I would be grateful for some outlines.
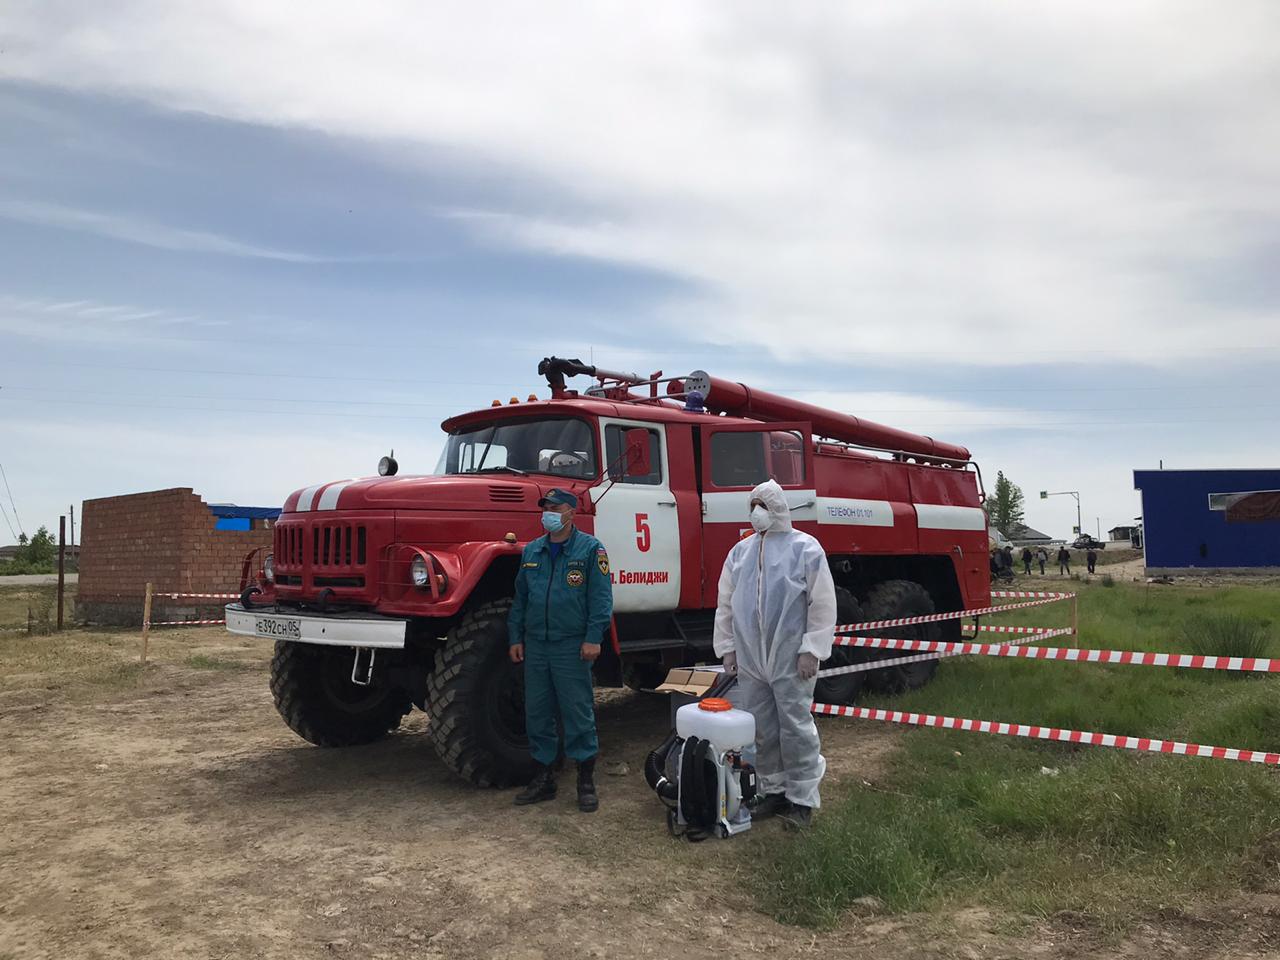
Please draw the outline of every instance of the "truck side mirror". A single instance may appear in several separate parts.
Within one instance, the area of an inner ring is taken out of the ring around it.
[[[625,431],[625,476],[647,476],[652,473],[652,466],[650,456],[650,435],[648,430],[644,428],[632,428]]]

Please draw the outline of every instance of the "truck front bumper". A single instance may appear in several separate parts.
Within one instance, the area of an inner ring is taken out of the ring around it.
[[[407,620],[368,614],[339,614],[320,616],[245,609],[239,602],[225,606],[227,630],[231,633],[268,639],[325,645],[388,649],[404,649]]]

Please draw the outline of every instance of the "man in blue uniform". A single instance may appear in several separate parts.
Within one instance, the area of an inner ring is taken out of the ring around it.
[[[597,658],[612,615],[612,591],[607,552],[597,539],[578,530],[573,522],[579,499],[571,492],[555,488],[539,501],[545,535],[529,543],[523,551],[508,623],[511,660],[525,665],[526,725],[531,755],[539,767],[531,783],[514,798],[518,806],[555,798],[556,784],[552,767],[559,750],[556,723],[557,706],[564,728],[564,753],[578,764],[578,809],[590,813],[599,808],[593,772],[598,749],[593,700],[592,665]]]

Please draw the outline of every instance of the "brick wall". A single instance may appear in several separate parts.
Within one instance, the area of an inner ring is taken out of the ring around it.
[[[242,560],[254,547],[271,545],[272,532],[265,521],[253,521],[258,528],[248,531],[220,531],[205,502],[188,487],[84,501],[81,516],[81,557],[78,590],[78,615],[83,619],[123,625],[140,624],[146,582],[152,582],[155,592],[237,593]],[[153,614],[153,620],[195,618],[196,614],[218,616],[219,602],[200,605],[192,601],[179,605],[168,601]]]

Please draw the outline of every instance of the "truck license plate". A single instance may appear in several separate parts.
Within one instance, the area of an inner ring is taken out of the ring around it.
[[[270,618],[257,618],[255,626],[256,635],[267,637],[291,640],[301,639],[301,625],[300,620],[294,619]]]

